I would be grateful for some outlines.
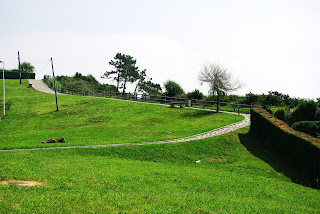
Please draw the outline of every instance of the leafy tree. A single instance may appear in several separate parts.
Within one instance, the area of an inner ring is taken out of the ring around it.
[[[201,83],[201,84],[205,83],[209,85],[210,89],[209,92],[212,94],[216,94],[217,96],[217,112],[219,112],[220,102],[221,96],[225,95],[230,92],[234,91],[242,87],[244,85],[237,80],[233,80],[231,75],[228,71],[217,64],[212,63],[210,64],[204,65],[202,69],[199,74],[199,79]]]
[[[160,94],[162,91],[160,84],[154,83],[150,81],[153,79],[146,81],[145,80],[142,84],[139,89],[141,91],[148,94]]]
[[[173,97],[179,96],[183,96],[185,93],[181,86],[177,83],[171,80],[169,80],[164,83],[165,92],[166,96]]]
[[[35,68],[36,67],[32,66],[29,62],[22,62],[20,65],[21,72],[26,73],[33,73]]]
[[[188,100],[189,99],[193,99],[202,100],[204,96],[198,89],[195,89],[194,91],[187,93]]]
[[[115,68],[114,69],[110,71],[106,71],[102,77],[102,78],[106,78],[111,79],[117,82],[117,89],[118,91],[121,86],[123,89],[123,93],[125,93],[127,83],[129,82],[132,83],[136,81],[139,77],[139,70],[137,66],[136,68],[136,61],[132,56],[119,53],[117,53],[113,60],[112,60],[108,63]]]
[[[295,109],[291,115],[289,122],[291,124],[301,121],[314,121],[317,109],[317,105],[314,101],[310,100],[309,101],[305,101],[299,104],[299,106]]]
[[[158,94],[162,92],[161,86],[158,84],[151,82],[152,80],[152,78],[148,78],[146,74],[146,70],[143,70],[139,72],[138,82],[137,83],[134,92],[134,93],[136,96],[138,92],[142,92],[148,94]]]
[[[254,94],[250,92],[251,93],[247,93],[245,96],[245,98],[244,103],[248,105],[255,104],[257,103],[259,99],[259,95],[255,94]]]
[[[138,81],[135,88],[134,92],[135,96],[138,92],[139,90],[140,92],[143,85],[147,78],[146,71],[147,70],[143,70],[139,72]]]

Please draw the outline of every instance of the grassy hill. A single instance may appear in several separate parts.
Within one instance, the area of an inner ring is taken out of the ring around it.
[[[63,137],[67,140],[65,144],[59,144],[59,146],[69,146],[92,145],[145,142],[179,138],[201,133],[207,131],[232,123],[242,120],[242,116],[187,109],[174,109],[163,106],[159,106],[87,97],[63,95],[59,96],[59,102],[60,112],[56,111],[54,95],[41,93],[31,88],[27,88],[27,80],[20,86],[16,80],[7,80],[6,95],[11,104],[6,116],[2,120],[4,121],[0,125],[0,149],[47,147],[58,146],[51,144],[43,144],[40,142],[53,138]]]
[[[87,149],[33,151],[0,153],[0,181],[10,179],[39,181],[45,184],[41,186],[27,187],[13,185],[0,185],[0,213],[320,213],[320,191],[291,182],[296,178],[293,171],[281,165],[276,157],[259,147],[256,140],[247,134],[249,127],[240,130],[212,138],[184,143]],[[37,127],[43,128],[38,140],[42,137],[47,137],[46,132],[60,134],[63,128],[53,130],[44,125],[53,119],[67,123],[81,124],[82,118],[87,114],[85,121],[102,118],[90,118],[92,110],[102,109],[103,115],[111,111],[109,118],[116,114],[116,109],[126,110],[128,119],[120,121],[126,123],[130,133],[139,119],[137,112],[144,118],[148,115],[145,111],[152,112],[153,117],[176,118],[180,123],[167,125],[165,119],[157,121],[156,127],[165,126],[175,128],[182,135],[190,135],[189,130],[178,129],[185,117],[193,122],[192,132],[200,131],[195,126],[203,124],[210,128],[208,123],[216,123],[216,116],[225,114],[205,114],[201,111],[190,111],[186,109],[171,109],[166,107],[141,104],[136,104],[81,97],[61,96],[63,114],[54,111],[54,97],[23,87],[11,83],[12,107],[8,115],[1,122],[1,144],[10,147],[10,142],[3,143],[3,135],[14,136],[17,131],[20,138],[27,139],[26,134],[34,140]],[[29,144],[31,140],[13,144],[13,148]],[[75,125],[71,130],[78,135],[82,132]],[[99,130],[100,123],[93,123],[91,129]],[[5,123],[11,124],[16,130],[5,129]],[[155,133],[159,139],[165,135],[158,135],[159,131]],[[17,95],[18,87],[23,96]],[[139,138],[132,134],[133,138],[144,140],[144,138]],[[27,107],[20,110],[20,104]],[[27,119],[32,121],[22,125]],[[87,104],[83,103],[81,108],[80,102],[90,102]],[[77,112],[69,113],[76,108]],[[129,133],[126,138],[132,139]],[[33,127],[31,131],[27,131],[29,127]],[[2,135],[4,129],[8,133]],[[74,115],[73,119],[67,118]],[[28,96],[32,95],[31,101]]]

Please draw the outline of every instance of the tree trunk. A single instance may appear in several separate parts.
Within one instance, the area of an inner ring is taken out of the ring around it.
[[[136,85],[134,92],[135,97],[137,95],[137,91],[139,83],[139,81]]]
[[[125,93],[126,87],[126,85],[127,79],[124,80],[123,89],[123,93]]]
[[[217,112],[219,112],[220,104],[220,92],[217,92]]]
[[[117,93],[119,91],[119,87],[120,77],[120,73],[118,71],[117,84]]]

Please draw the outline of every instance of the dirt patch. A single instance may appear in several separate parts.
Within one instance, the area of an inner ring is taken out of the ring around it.
[[[6,180],[0,181],[0,185],[12,185],[27,186],[35,186],[44,185],[44,183],[43,182],[33,181],[25,181],[19,180],[9,179],[11,180]]]
[[[204,160],[206,163],[219,162],[223,162],[228,160],[225,158],[217,158],[211,157],[209,158],[204,158]]]

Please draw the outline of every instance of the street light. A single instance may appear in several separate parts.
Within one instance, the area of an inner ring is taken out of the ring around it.
[[[5,115],[5,84],[4,69],[4,62],[2,61],[0,61],[1,64],[2,62],[3,66],[3,115]]]

